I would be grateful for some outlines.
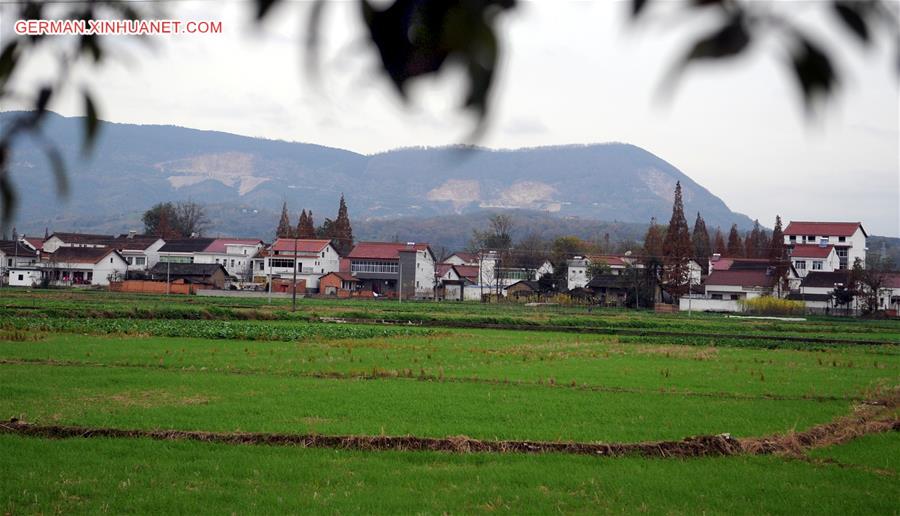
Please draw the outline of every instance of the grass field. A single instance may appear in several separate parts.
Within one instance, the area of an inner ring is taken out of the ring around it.
[[[145,296],[86,292],[0,291],[0,420],[16,419],[40,426],[337,436],[411,436],[419,438],[602,443],[675,441],[692,436],[726,434],[742,439],[802,432],[852,414],[867,400],[896,399],[900,382],[900,322],[823,319],[795,322],[565,307],[302,300],[296,313],[281,300]],[[9,513],[81,512],[184,513],[362,512],[403,513],[515,512],[652,513],[814,513],[895,514],[900,512],[900,434],[890,431],[817,445],[786,455],[734,455],[691,458],[599,457],[563,454],[469,453],[313,448],[130,438],[52,439],[0,433],[4,472],[0,478],[0,510]],[[898,421],[900,410],[893,405],[877,407],[880,419]],[[578,329],[646,329],[648,335],[577,331]],[[406,322],[392,325],[324,322],[337,319]],[[525,327],[528,331],[483,328],[486,322]]]

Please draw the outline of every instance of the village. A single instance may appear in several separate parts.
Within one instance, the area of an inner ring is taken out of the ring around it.
[[[102,288],[116,291],[148,293],[288,297],[373,298],[415,300],[583,304],[611,307],[653,308],[658,311],[744,312],[753,299],[772,298],[794,302],[806,314],[856,315],[875,311],[895,316],[900,308],[900,272],[866,270],[866,230],[861,222],[792,221],[772,234],[769,257],[741,257],[722,249],[705,258],[691,257],[676,273],[660,251],[652,251],[653,226],[643,247],[618,254],[573,254],[554,260],[542,257],[527,268],[510,250],[491,248],[457,251],[441,257],[425,242],[338,242],[334,239],[279,237],[269,244],[260,239],[208,237],[168,238],[134,232],[118,235],[53,232],[41,237],[17,234],[14,239],[0,241],[3,286],[23,288]]]

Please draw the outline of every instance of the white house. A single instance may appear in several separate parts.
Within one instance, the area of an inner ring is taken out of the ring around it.
[[[865,266],[867,233],[860,222],[801,222],[791,221],[784,231],[784,242],[788,250],[798,245],[833,245],[839,261],[838,269],[850,269],[858,258]]]
[[[453,265],[474,266],[478,266],[479,262],[479,258],[477,253],[463,252],[456,252],[443,261],[442,263]]]
[[[835,246],[828,244],[811,245],[807,244],[796,244],[789,250],[791,263],[801,278],[806,276],[808,272],[813,271],[831,272],[840,269],[840,261]]]
[[[43,273],[42,269],[36,266],[16,266],[8,270],[8,285],[18,287],[35,287],[41,284]]]
[[[55,232],[44,241],[42,248],[43,252],[54,253],[59,247],[86,247],[90,248],[105,247],[115,238],[113,235],[88,234],[81,233]]]
[[[245,280],[250,280],[252,276],[252,259],[264,246],[263,241],[256,239],[217,238],[202,251],[194,253],[194,263],[210,263],[223,265],[229,275]]]
[[[268,249],[262,259],[263,273],[269,282],[274,276],[286,279],[293,279],[296,266],[296,280],[305,280],[307,289],[311,291],[318,291],[320,278],[327,273],[340,271],[340,256],[330,240],[320,239],[292,239],[278,238]],[[253,276],[260,275],[258,271],[253,271]]]
[[[716,270],[709,275],[704,285],[706,298],[714,300],[745,300],[771,294],[776,284],[776,278],[772,271],[767,269],[750,269],[746,270]]]
[[[134,270],[143,271],[151,269],[159,260],[159,251],[165,245],[165,241],[158,237],[142,235],[136,235],[133,231],[126,235],[121,235],[114,239],[108,242],[108,247],[115,249],[123,256],[128,264],[128,269],[134,271]]]
[[[59,247],[55,253],[50,254],[42,261],[41,266],[51,283],[58,285],[108,285],[110,281],[116,281],[124,278],[128,267],[127,262],[121,254],[114,249],[105,247]]]
[[[163,246],[157,252],[160,262],[179,263],[194,263],[198,254],[203,252],[213,243],[215,239],[209,238],[188,238],[186,239],[173,239],[167,240]]]
[[[21,241],[5,240],[0,240],[0,271],[4,271],[8,268],[33,265],[38,261],[38,253],[32,248]]]
[[[846,310],[854,310],[858,309],[858,300],[854,299],[846,306],[837,305],[832,294],[837,290],[843,288],[849,288],[851,282],[849,270],[838,270],[832,271],[808,271],[803,278],[797,291],[790,293],[788,299],[802,301],[808,309],[824,312]]]

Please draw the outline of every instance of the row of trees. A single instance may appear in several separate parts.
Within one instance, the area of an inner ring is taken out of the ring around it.
[[[348,213],[346,202],[342,193],[340,200],[337,216],[334,220],[327,218],[321,226],[316,227],[314,222],[312,209],[308,213],[304,208],[300,213],[296,226],[292,225],[286,202],[284,203],[278,225],[275,231],[276,238],[287,238],[310,239],[318,238],[331,240],[336,249],[342,256],[348,254],[352,248],[354,241],[351,222]]]

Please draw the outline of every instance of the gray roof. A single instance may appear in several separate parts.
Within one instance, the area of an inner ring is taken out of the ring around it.
[[[191,263],[179,263],[157,262],[150,271],[151,274],[163,276],[167,274],[171,276],[212,276],[217,271],[221,269],[227,277],[227,272],[221,264]]]
[[[12,240],[0,240],[0,251],[8,256],[35,257],[36,253],[33,249],[18,241]]]
[[[192,238],[188,239],[166,240],[166,243],[159,250],[160,253],[176,252],[188,253],[197,252],[201,252],[211,245],[215,239],[211,238]]]
[[[849,270],[841,270],[832,272],[818,271],[812,271],[808,273],[801,283],[801,287],[834,288],[836,283],[841,283],[845,286],[849,285],[850,279]]]

